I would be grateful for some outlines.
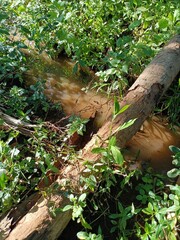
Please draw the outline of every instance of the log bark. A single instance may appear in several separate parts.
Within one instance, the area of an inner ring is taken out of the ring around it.
[[[97,154],[93,154],[91,150],[95,147],[105,146],[108,139],[114,135],[118,138],[120,147],[123,147],[126,142],[137,132],[144,121],[150,114],[160,98],[168,88],[179,72],[180,70],[180,35],[177,35],[172,39],[147,67],[128,91],[120,105],[122,107],[127,104],[131,105],[124,113],[116,117],[114,121],[112,121],[112,116],[109,116],[109,120],[102,126],[96,135],[94,135],[88,144],[84,148],[78,157],[78,166],[69,166],[65,169],[62,170],[62,173],[56,183],[61,184],[63,180],[62,178],[69,178],[75,189],[79,190],[79,177],[83,172],[84,168],[82,163],[86,160],[95,162],[101,157]],[[53,201],[57,207],[62,207],[68,203],[68,200],[62,192],[59,192],[49,197],[49,199],[44,199],[42,196],[26,215],[21,219],[5,239],[10,240],[18,239],[19,240],[37,240],[35,239],[52,240],[57,239],[71,218],[71,212],[59,213],[57,217],[53,218],[49,212],[49,208],[48,203]],[[133,125],[119,132],[117,130],[121,125],[130,120],[131,119],[137,119]]]
[[[23,121],[19,119],[17,119],[8,115],[4,113],[0,110],[0,118],[3,119],[4,123],[3,123],[2,127],[4,126],[6,128],[11,128],[15,129],[19,131],[24,135],[32,137],[34,132],[34,131],[30,129],[37,127],[37,125],[31,124]]]

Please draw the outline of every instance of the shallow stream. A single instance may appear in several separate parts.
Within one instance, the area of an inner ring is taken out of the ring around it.
[[[101,127],[103,124],[112,113],[113,100],[106,97],[106,96],[89,89],[86,89],[89,82],[93,81],[94,75],[93,73],[86,73],[86,78],[78,72],[77,74],[73,74],[72,70],[74,66],[73,62],[66,58],[62,58],[61,60],[55,61],[51,59],[45,54],[43,54],[38,62],[28,71],[27,75],[28,81],[37,81],[41,79],[46,81],[45,86],[46,86],[45,93],[49,99],[56,103],[59,102],[63,108],[64,112],[68,115],[78,115],[85,118],[95,117],[95,124],[97,128]],[[161,172],[165,172],[173,167],[171,164],[172,160],[171,153],[168,147],[171,145],[180,146],[179,129],[175,132],[169,129],[167,121],[159,117],[150,117],[145,121],[140,130],[126,145],[125,158],[128,160],[134,160],[136,163],[149,162],[155,171]]]

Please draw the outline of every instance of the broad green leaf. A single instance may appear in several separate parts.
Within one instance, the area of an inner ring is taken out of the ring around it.
[[[81,206],[77,205],[76,204],[73,208],[72,219],[74,219],[80,217],[83,211],[83,208]]]
[[[59,173],[59,169],[54,166],[49,166],[50,169],[55,173]]]
[[[120,38],[116,41],[116,43],[117,47],[121,47],[125,45],[127,45],[127,44],[132,42],[132,37],[130,36],[124,36]]]
[[[57,18],[58,14],[58,12],[54,11],[50,11],[49,13],[48,11],[49,18],[52,19],[52,20]]]
[[[162,224],[158,224],[156,227],[155,236],[156,237],[151,239],[154,240],[159,239],[160,236],[163,231],[164,228]]]
[[[86,240],[88,236],[88,233],[86,232],[81,232],[83,231],[77,233],[77,235],[78,239],[82,240]]]
[[[9,31],[8,30],[4,28],[0,28],[0,34],[4,34],[9,35]]]
[[[159,20],[158,24],[160,29],[163,29],[168,27],[168,20],[163,18],[164,19]]]
[[[180,152],[180,148],[176,147],[177,146],[170,145],[169,148],[174,154],[176,154]]]
[[[113,120],[120,114],[127,110],[130,106],[131,105],[126,105],[121,108],[118,101],[116,97],[114,97],[114,111],[113,116],[114,114],[113,119]]]
[[[170,240],[177,240],[176,234],[175,233],[171,231],[170,233],[169,231],[168,238]]]
[[[22,26],[21,27],[22,32],[26,34],[31,35],[31,31],[26,27]]]
[[[140,201],[144,198],[140,195],[137,195],[136,198],[136,199]]]
[[[73,208],[74,207],[70,205],[66,205],[62,210],[64,212],[65,212]]]
[[[174,165],[177,167],[180,167],[180,157],[178,158],[173,160],[172,163]]]
[[[133,22],[129,25],[129,29],[132,30],[140,26],[141,22],[141,20],[137,20]]]
[[[180,16],[180,10],[178,9],[177,8],[174,12],[174,20],[177,20],[175,21],[179,20]]]
[[[86,67],[86,64],[83,60],[79,60],[79,63],[81,67]]]
[[[2,19],[7,19],[8,17],[8,15],[4,13],[0,13],[0,21],[4,20]]]
[[[139,7],[138,6],[137,11],[144,12],[148,11],[148,9],[144,7]]]
[[[0,170],[0,177],[6,173],[6,170],[2,168]]]
[[[79,202],[83,202],[86,198],[86,193],[82,193],[84,194],[81,194],[78,200]]]
[[[122,71],[123,72],[128,73],[128,65],[126,64],[124,64],[121,69]]]
[[[106,151],[104,148],[96,147],[98,148],[93,148],[91,152],[95,154],[97,154],[102,153]]]
[[[158,213],[161,214],[165,215],[167,212],[167,208],[161,208]]]
[[[117,145],[116,144],[116,137],[114,136],[112,136],[109,141],[109,147]]]
[[[153,212],[153,207],[152,203],[149,202],[148,205],[148,207],[142,210],[143,212],[149,215],[152,215],[154,211]]]
[[[25,12],[26,11],[26,7],[22,5],[21,4],[18,8],[18,12]]]
[[[167,172],[168,177],[171,178],[175,178],[180,175],[180,169],[175,168]]]
[[[117,149],[119,148],[115,146],[111,146],[111,151],[114,159],[117,164],[122,165],[124,161],[123,157],[119,149]]]
[[[118,65],[120,62],[120,60],[116,59],[112,59],[110,62],[113,67],[118,67]]]
[[[112,75],[116,73],[116,69],[115,68],[111,68],[107,70],[106,71],[107,76],[108,75]]]
[[[156,17],[152,16],[150,16],[146,18],[145,21],[151,21]]]
[[[174,205],[172,206],[168,208],[167,207],[167,212],[175,212],[180,210],[180,205],[176,205],[178,206]]]

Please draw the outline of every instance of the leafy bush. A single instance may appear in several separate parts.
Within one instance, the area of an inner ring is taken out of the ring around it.
[[[100,78],[100,82],[96,82],[95,86],[101,90],[106,89],[110,92],[119,90],[121,92],[128,85],[128,81],[131,81],[139,75],[152,58],[171,37],[178,32],[180,24],[179,19],[180,14],[178,6],[180,6],[178,0],[174,0],[169,2],[163,0],[159,1],[151,1],[147,0],[141,1],[136,0],[132,1],[126,1],[110,0],[106,1],[92,0],[78,1],[74,0],[70,1],[56,1],[52,0],[45,3],[42,0],[28,2],[24,1],[11,1],[8,7],[16,16],[15,21],[19,31],[30,40],[34,40],[37,48],[56,55],[64,49],[69,56],[73,56],[77,63],[83,67],[86,65],[98,71],[97,74]]]
[[[42,123],[42,116],[47,114],[53,107],[43,93],[44,89],[44,82],[40,81],[29,88],[24,87],[23,74],[27,69],[27,61],[20,48],[27,48],[23,42],[27,39],[34,42],[37,51],[45,51],[55,58],[63,50],[76,61],[76,66],[88,66],[95,70],[99,80],[93,85],[99,90],[107,90],[108,94],[116,91],[122,96],[126,87],[130,85],[152,58],[160,49],[175,33],[179,32],[179,0],[168,1],[132,0],[128,1],[110,0],[106,1],[94,0],[76,1],[37,0],[25,1],[6,0],[0,2],[0,59],[1,63],[0,70],[0,109],[10,115],[28,121],[32,119]],[[111,224],[111,234],[116,233],[118,239],[128,239],[136,237],[143,240],[148,239],[176,239],[180,210],[179,200],[180,194],[179,185],[166,185],[162,177],[150,171],[144,172],[137,171],[129,172],[125,164],[121,151],[116,144],[116,140],[113,136],[109,141],[107,148],[100,147],[94,148],[93,152],[102,156],[101,161],[97,163],[85,162],[87,176],[80,178],[85,190],[95,193],[97,200],[93,199],[94,212],[100,210],[99,214],[108,217]],[[62,157],[61,148],[55,148],[56,143],[64,146],[55,131],[51,131],[40,125],[36,130],[32,138],[22,136],[18,131],[10,129],[4,130],[2,126],[4,120],[0,119],[0,213],[4,212],[19,202],[29,194],[36,190],[40,179],[48,180],[46,175],[50,172],[55,173],[59,170],[54,165],[58,155]],[[87,202],[86,194],[69,194],[70,204],[59,211],[73,210],[73,219],[77,218],[85,229],[77,235],[79,239],[102,239],[103,231],[92,233],[91,226],[83,215]],[[87,120],[76,119],[71,125],[68,133],[72,134],[76,131],[83,134]],[[170,147],[175,155],[174,160],[175,168],[168,173],[168,177],[177,177],[179,173],[179,153],[177,148]],[[115,210],[103,211],[101,200],[101,196],[115,200]],[[128,107],[121,109],[115,97],[114,118]],[[9,37],[22,34],[22,41],[10,41]],[[174,104],[176,97],[172,100],[168,100],[167,105],[178,112]],[[131,125],[136,119],[132,119],[117,130],[121,130]],[[115,196],[111,196],[112,187],[116,188]],[[132,198],[128,197],[133,192]]]
[[[170,146],[169,148],[172,152],[174,154],[173,156],[173,160],[172,162],[175,166],[175,168],[171,169],[173,170],[168,171],[168,177],[172,178],[176,178],[176,177],[180,176],[180,148],[174,146]]]
[[[180,193],[180,187],[177,185],[166,185],[164,176],[157,174],[155,174],[150,170],[143,172],[138,171],[130,172],[125,168],[118,169],[117,165],[109,165],[108,167],[100,164],[92,167],[87,163],[89,178],[84,180],[87,187],[93,191],[93,195],[86,199],[87,209],[81,210],[81,215],[85,216],[85,223],[87,220],[89,224],[84,224],[83,227],[87,230],[76,235],[81,239],[91,239],[92,233],[93,230],[97,231],[97,223],[101,231],[99,237],[103,239],[105,225],[109,225],[110,233],[113,238],[126,240],[127,239],[177,239],[179,224],[180,205],[179,201]],[[104,173],[100,183],[98,181],[98,175]],[[97,182],[92,189],[93,178]],[[107,169],[109,173],[106,179]],[[109,152],[107,149],[107,156],[109,156]],[[105,152],[101,152],[105,157]],[[78,208],[77,204],[74,210]],[[88,215],[95,216],[92,218]]]

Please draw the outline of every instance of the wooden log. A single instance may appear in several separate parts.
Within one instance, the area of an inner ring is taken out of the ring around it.
[[[65,169],[62,170],[62,173],[56,183],[62,184],[62,175],[71,180],[71,184],[79,191],[79,177],[83,172],[84,168],[82,163],[86,160],[97,162],[100,156],[91,152],[91,150],[95,147],[105,146],[107,141],[112,135],[117,135],[119,142],[119,146],[123,147],[126,142],[137,132],[144,121],[154,108],[160,98],[168,88],[180,70],[180,35],[177,35],[172,39],[147,67],[128,91],[120,105],[122,107],[127,104],[131,105],[127,111],[120,115],[113,121],[111,116],[98,132],[85,147],[79,155],[78,158],[79,159],[78,166],[69,166]],[[39,200],[31,209],[17,224],[14,229],[10,230],[9,236],[4,239],[11,240],[19,239],[17,240],[37,240],[35,239],[52,240],[57,239],[71,218],[71,212],[59,213],[57,217],[53,218],[49,212],[48,203],[54,201],[56,207],[63,207],[68,203],[68,199],[60,192],[53,195],[48,199],[40,198]],[[136,119],[137,119],[133,125],[119,132],[117,130],[120,126],[131,119]]]
[[[17,119],[8,115],[4,113],[0,110],[0,118],[3,119],[4,123],[3,123],[2,127],[4,126],[6,128],[12,128],[19,131],[24,135],[26,135],[32,137],[34,132],[33,130],[29,130],[36,127],[37,127],[37,125],[31,124],[23,121],[19,119]]]

